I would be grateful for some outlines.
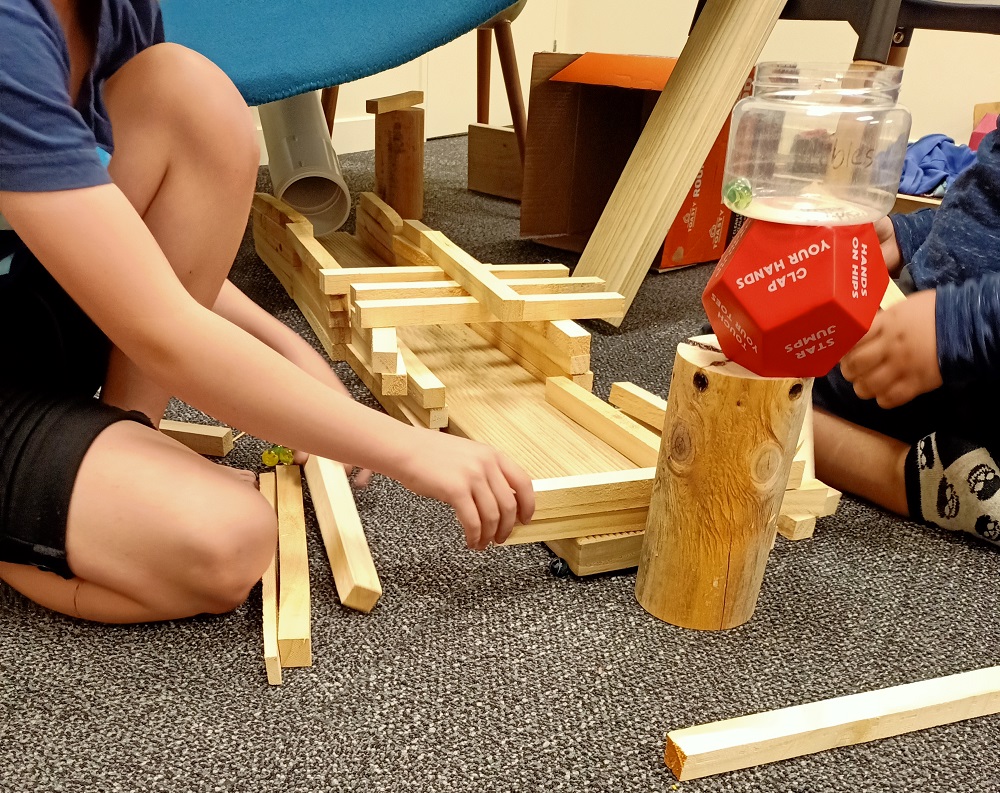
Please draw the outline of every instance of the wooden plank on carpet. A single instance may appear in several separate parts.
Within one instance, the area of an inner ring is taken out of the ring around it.
[[[311,623],[309,575],[300,467],[279,465],[275,470],[277,486],[277,507],[279,538],[279,578],[278,645],[282,667],[311,667]]]

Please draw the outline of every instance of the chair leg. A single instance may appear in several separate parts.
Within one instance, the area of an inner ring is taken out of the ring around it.
[[[336,110],[339,94],[339,86],[333,86],[322,90],[321,101],[328,129],[332,136]]]
[[[490,80],[492,45],[492,28],[478,28],[477,33],[477,124],[488,124],[490,111]]]
[[[521,161],[523,166],[526,148],[526,115],[517,64],[510,22],[502,19],[494,28],[496,35],[498,52],[514,128],[517,138]]]
[[[913,31],[913,28],[897,27],[894,33],[887,63],[893,66],[903,67],[904,65]]]

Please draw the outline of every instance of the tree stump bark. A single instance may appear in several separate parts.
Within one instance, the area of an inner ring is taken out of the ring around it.
[[[636,598],[653,616],[678,626],[706,630],[728,629],[747,622],[755,608],[768,556],[774,540],[778,513],[812,388],[811,378],[761,378],[726,358],[717,348],[714,335],[679,344],[675,362],[655,481],[637,579]]]

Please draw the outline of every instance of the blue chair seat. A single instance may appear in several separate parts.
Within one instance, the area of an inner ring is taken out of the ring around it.
[[[511,4],[512,0],[297,0],[288,3],[276,0],[161,0],[167,39],[202,53],[226,72],[251,106],[266,103],[318,89],[350,82],[405,63],[472,30]]]

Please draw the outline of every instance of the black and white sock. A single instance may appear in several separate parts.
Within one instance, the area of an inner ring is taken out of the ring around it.
[[[964,531],[1000,547],[1000,468],[990,450],[978,444],[945,433],[932,433],[919,441],[912,447],[906,458],[905,473],[908,507],[912,518],[951,531]]]

